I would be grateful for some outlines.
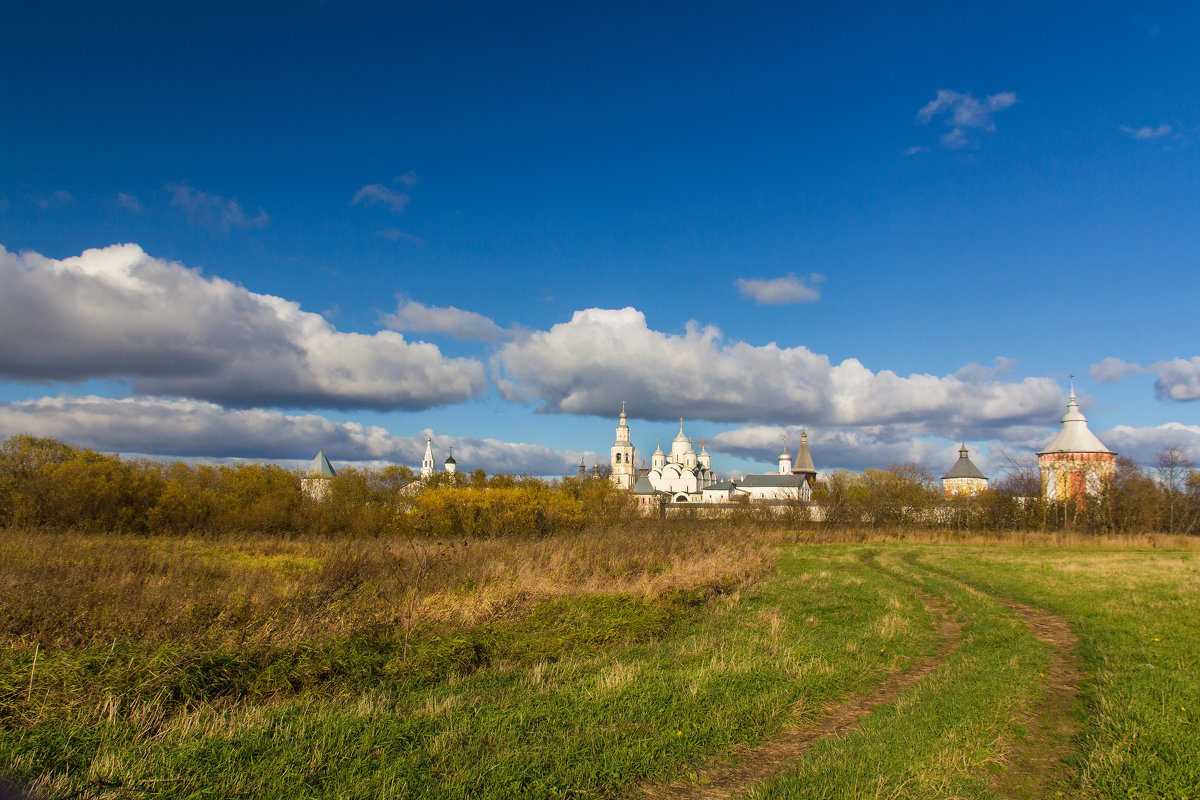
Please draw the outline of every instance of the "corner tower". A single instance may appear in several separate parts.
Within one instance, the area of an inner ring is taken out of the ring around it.
[[[1116,453],[1110,450],[1089,430],[1086,418],[1080,411],[1075,396],[1072,377],[1071,391],[1066,413],[1061,421],[1062,429],[1038,456],[1044,498],[1050,502],[1071,500],[1082,505],[1087,497],[1098,497],[1115,477]]]
[[[988,479],[970,460],[967,447],[963,441],[958,460],[942,478],[942,483],[945,496],[949,498],[956,496],[975,496],[988,488]]]
[[[616,439],[611,448],[611,480],[616,487],[624,489],[632,489],[636,479],[636,471],[634,463],[634,448],[630,440],[630,429],[627,423],[627,416],[625,408],[625,402],[623,401],[618,425],[616,429]]]

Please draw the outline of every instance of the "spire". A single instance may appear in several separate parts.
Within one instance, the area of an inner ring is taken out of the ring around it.
[[[661,448],[661,438],[658,438],[656,441],[657,444],[655,454],[660,455],[664,454]]]
[[[790,461],[790,455],[788,451],[787,444],[787,439],[786,434],[783,438],[783,448],[779,455],[779,459],[788,458]]]
[[[425,478],[432,477],[435,471],[431,436],[427,436],[427,447],[423,458],[420,473],[420,477]]]
[[[809,475],[811,480],[814,480],[817,473],[807,442],[807,434],[806,430],[802,430],[801,437],[801,444],[795,459],[792,470],[793,474],[800,474]]]

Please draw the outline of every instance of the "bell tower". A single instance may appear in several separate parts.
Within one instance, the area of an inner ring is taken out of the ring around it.
[[[636,472],[634,459],[635,451],[630,439],[630,429],[627,423],[627,416],[625,408],[625,402],[623,401],[618,425],[616,429],[616,439],[611,449],[611,480],[616,487],[624,489],[632,489],[636,478]]]

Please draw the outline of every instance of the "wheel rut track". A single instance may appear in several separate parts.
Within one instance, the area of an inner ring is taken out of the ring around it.
[[[1013,800],[1040,800],[1048,796],[1056,781],[1065,777],[1064,768],[1067,758],[1074,750],[1072,740],[1080,728],[1071,711],[1079,692],[1079,685],[1084,677],[1078,652],[1079,641],[1066,618],[1042,609],[1029,606],[984,591],[941,569],[922,563],[922,567],[969,590],[986,596],[1017,614],[1033,635],[1051,648],[1051,661],[1045,674],[1046,696],[1032,707],[1026,718],[1028,731],[1005,756],[1005,771],[995,778],[992,788],[999,796]]]
[[[961,643],[961,624],[953,615],[948,602],[920,592],[921,601],[937,618],[938,647],[934,653],[919,660],[908,670],[888,679],[872,692],[854,697],[828,708],[822,716],[806,724],[787,728],[772,740],[754,747],[735,749],[736,763],[717,765],[699,773],[694,780],[642,785],[641,796],[654,800],[722,800],[744,792],[780,771],[821,741],[841,736],[857,728],[860,721],[878,707],[891,702],[940,667]]]
[[[1027,735],[1015,743],[1013,751],[1008,754],[1006,770],[996,778],[993,788],[1000,796],[1017,800],[1047,797],[1056,779],[1062,776],[1066,758],[1073,752],[1072,739],[1080,728],[1071,712],[1083,676],[1077,651],[1079,641],[1066,619],[1044,610],[997,598],[1000,602],[1020,616],[1033,635],[1052,649],[1051,662],[1046,673],[1046,696],[1033,708],[1027,724]]]

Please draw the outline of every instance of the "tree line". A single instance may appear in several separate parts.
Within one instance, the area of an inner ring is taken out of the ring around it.
[[[411,468],[396,465],[379,470],[346,468],[330,481],[329,490],[320,501],[303,493],[298,473],[273,464],[247,463],[228,466],[124,459],[44,438],[18,434],[0,444],[0,526],[62,530],[145,533],[223,533],[248,531],[309,534],[412,535],[440,538],[464,536],[546,535],[581,530],[589,524],[611,524],[633,518],[631,499],[605,481],[568,478],[557,482],[504,474],[488,476],[481,470],[466,474],[439,473],[426,481],[417,481]]]
[[[1072,530],[1097,534],[1155,532],[1192,535],[1200,533],[1200,473],[1182,448],[1171,447],[1157,455],[1155,466],[1146,468],[1125,457],[1118,457],[1113,481],[1098,495],[1068,501],[1048,502],[1042,495],[1041,478],[1037,467],[1016,465],[990,488],[972,497],[945,498],[938,481],[923,467],[909,463],[895,464],[884,470],[868,469],[860,473],[837,471],[812,496],[826,524],[843,527],[895,528],[934,527],[982,531],[1050,531]]]
[[[227,466],[123,459],[44,438],[18,434],[0,444],[0,526],[102,532],[165,533],[275,532],[285,534],[411,535],[441,539],[519,535],[546,536],[598,526],[633,524],[639,517],[630,495],[603,479],[569,477],[552,481],[509,475],[441,473],[421,482],[407,466],[342,470],[319,502],[302,492],[299,473],[271,464],[249,463]],[[814,491],[812,505],[766,512],[753,506],[730,510],[758,523],[806,521],[831,527],[887,529],[932,528],[985,531],[1070,530],[1097,533],[1200,533],[1200,473],[1180,448],[1168,448],[1149,469],[1119,457],[1114,482],[1100,495],[1080,502],[1048,503],[1043,499],[1037,467],[1013,468],[990,489],[973,497],[944,498],[939,482],[923,467],[907,462],[861,472],[836,471]]]

